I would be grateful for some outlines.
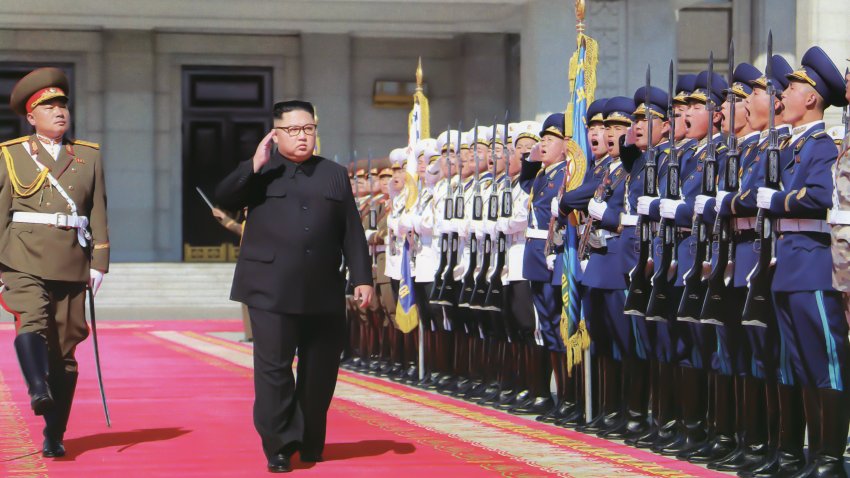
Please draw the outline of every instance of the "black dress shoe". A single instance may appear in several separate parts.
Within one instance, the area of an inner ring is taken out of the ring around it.
[[[45,438],[43,445],[42,456],[48,458],[54,458],[61,457],[65,456],[66,452],[64,445],[61,439],[49,438]]]
[[[278,453],[268,459],[268,463],[267,467],[269,472],[274,473],[287,473],[292,471],[290,461],[290,457],[282,453]]]
[[[323,462],[324,460],[320,453],[311,453],[302,451],[300,454],[300,461],[307,463],[312,463]]]
[[[733,437],[723,434],[718,434],[705,445],[696,452],[688,456],[687,460],[692,463],[699,464],[706,464],[715,461],[720,461],[734,452],[736,448],[736,443]]]

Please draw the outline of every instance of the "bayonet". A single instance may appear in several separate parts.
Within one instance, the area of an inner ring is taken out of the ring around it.
[[[369,186],[369,195],[370,193],[369,202],[370,206],[369,211],[368,229],[377,230],[377,211],[374,194],[374,180],[372,172],[372,152],[369,148],[367,159],[367,178]]]

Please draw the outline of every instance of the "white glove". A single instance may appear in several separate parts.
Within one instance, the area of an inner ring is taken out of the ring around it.
[[[411,215],[410,218],[411,227],[415,232],[420,233],[421,233],[422,216],[418,215]]]
[[[557,218],[559,214],[559,202],[558,197],[553,197],[550,206],[551,210],[551,214],[553,218]]]
[[[458,232],[456,220],[450,220],[448,221],[442,221],[440,224],[440,228],[441,232],[446,233],[454,233]]]
[[[501,232],[507,234],[508,229],[509,225],[509,218],[507,218],[499,217],[496,222],[494,228],[497,232]]]
[[[680,205],[684,204],[684,200],[661,199],[660,208],[660,213],[663,218],[670,219],[675,219],[676,211]]]
[[[455,222],[459,238],[467,239],[470,235],[470,225],[471,227],[470,221],[456,219],[452,221]]]
[[[583,274],[586,270],[589,260],[585,259],[580,262],[580,267]]]
[[[91,289],[94,296],[96,296],[99,289],[102,283],[104,276],[104,274],[98,270],[94,269],[90,269],[90,276],[89,285]]]
[[[405,213],[400,216],[398,223],[398,235],[404,235],[413,229],[412,215]]]
[[[717,199],[714,208],[715,212],[719,212],[720,210],[721,204],[727,195],[731,194],[730,193],[726,191],[718,191],[717,194]]]
[[[769,209],[771,205],[772,199],[774,195],[779,192],[771,188],[763,187],[759,187],[757,195],[757,207],[764,209]]]
[[[697,195],[695,199],[694,209],[697,214],[703,214],[704,209],[707,202],[711,197],[706,195]]]
[[[641,215],[648,215],[651,204],[653,200],[658,199],[653,197],[647,196],[639,196],[637,203],[637,213]]]
[[[606,202],[599,202],[593,199],[589,203],[588,207],[588,211],[590,216],[597,220],[601,220],[608,206]]]
[[[532,162],[542,162],[542,155],[540,151],[540,143],[536,143],[532,148],[528,157],[527,161]]]
[[[556,255],[552,254],[553,255],[548,255],[546,258],[546,262],[548,270],[553,271],[554,269],[554,265],[556,257]]]

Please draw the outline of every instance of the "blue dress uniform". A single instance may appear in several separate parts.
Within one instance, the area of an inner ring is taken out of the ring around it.
[[[563,185],[565,163],[563,161],[542,169],[542,163],[523,162],[520,181],[521,188],[530,195],[529,202],[530,213],[523,262],[523,277],[529,280],[538,321],[538,330],[546,348],[551,352],[564,353],[566,349],[560,335],[560,319],[562,304],[560,287],[555,285],[555,274],[547,267],[545,248],[548,225],[551,218],[551,203]],[[563,139],[564,114],[553,114],[544,122],[541,137],[545,135],[556,135]]]
[[[620,362],[625,357],[634,357],[635,345],[632,339],[632,327],[623,314],[624,307],[627,271],[623,270],[620,217],[624,209],[625,184],[628,174],[623,168],[619,158],[612,158],[594,194],[592,201],[607,204],[601,220],[593,221],[595,241],[589,245],[590,255],[581,283],[588,289],[585,314],[592,341],[597,342],[595,334],[602,330],[604,343],[597,343],[595,351],[600,358],[603,370],[602,411],[602,420],[584,431],[597,431],[601,434],[619,429],[624,423],[621,388],[623,377]],[[615,97],[607,101],[604,108],[606,127],[617,125],[630,125],[635,107],[631,98]]]
[[[770,214],[779,219],[779,235],[776,248],[776,269],[772,285],[780,333],[787,347],[795,380],[817,397],[817,407],[806,406],[806,421],[809,429],[821,427],[816,459],[810,461],[811,476],[844,476],[843,459],[850,417],[846,411],[846,376],[848,352],[848,330],[840,293],[832,287],[829,226],[825,224],[826,212],[832,205],[833,186],[831,168],[837,157],[837,148],[825,132],[822,120],[794,127],[791,143],[795,160],[789,166],[795,170],[787,182],[783,177],[782,191],[773,193],[770,199]],[[811,85],[828,106],[845,106],[847,102],[844,97],[845,84],[843,76],[822,49],[813,46],[802,58],[802,68],[786,76],[790,81]],[[771,195],[769,190],[759,190],[759,203],[763,203],[762,197]]]
[[[710,361],[715,342],[715,337],[712,329],[696,321],[677,319],[673,324],[675,340],[675,358],[681,368],[678,386],[681,391],[681,411],[679,426],[671,441],[654,445],[652,450],[665,455],[676,455],[684,459],[696,452],[705,444],[708,437],[706,425],[707,401],[707,380],[704,372]],[[695,199],[702,191],[704,165],[708,150],[708,141],[715,143],[715,155],[717,172],[725,165],[725,147],[722,143],[722,135],[713,127],[714,137],[700,140],[693,154],[680,162],[681,200],[675,211],[674,222],[679,231],[677,235],[677,248],[678,260],[676,285],[678,290],[675,296],[681,296],[685,276],[694,264],[696,249],[696,237],[692,233]],[[715,73],[711,78],[712,90],[708,90],[708,70],[697,74],[693,91],[687,98],[688,104],[712,102],[719,107],[722,102],[722,92],[728,86],[721,76]]]

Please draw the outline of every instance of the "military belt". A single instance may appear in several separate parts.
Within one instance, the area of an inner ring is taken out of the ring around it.
[[[638,217],[637,215],[633,215],[623,214],[621,217],[621,225],[624,226],[636,226]]]
[[[779,223],[779,232],[805,232],[828,233],[830,232],[830,228],[825,220],[807,219],[781,219]]]
[[[845,210],[833,209],[829,211],[829,218],[828,222],[832,225],[850,225],[850,210]]]
[[[736,230],[741,231],[747,230],[751,230],[755,229],[756,225],[756,218],[752,217],[746,217],[744,218],[736,218],[735,220]]]
[[[526,231],[526,238],[531,239],[540,239],[544,240],[548,239],[548,230],[545,230],[533,228],[528,227]]]
[[[72,215],[61,213],[15,212],[12,217],[12,222],[35,224],[41,224],[59,228],[72,228],[77,229],[78,241],[84,248],[92,237],[87,229],[89,222],[88,218],[84,216]]]

